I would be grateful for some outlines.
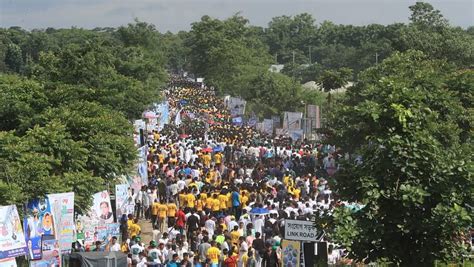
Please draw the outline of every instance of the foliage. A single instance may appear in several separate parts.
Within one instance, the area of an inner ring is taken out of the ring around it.
[[[341,68],[337,70],[325,70],[322,74],[319,80],[319,81],[321,85],[325,91],[328,91],[340,88],[346,86],[346,85],[351,78],[352,76],[352,70],[347,68]]]
[[[344,199],[366,205],[360,211],[350,214],[351,224],[345,224],[346,213],[335,213],[332,221],[337,224],[328,231],[330,237],[349,246],[352,257],[360,261],[371,262],[382,259],[408,266],[431,266],[436,259],[445,261],[459,259],[462,252],[462,239],[472,222],[472,216],[466,208],[473,205],[474,181],[472,177],[472,143],[462,141],[466,131],[459,126],[466,111],[455,87],[449,88],[453,67],[445,62],[432,60],[421,52],[409,51],[404,54],[396,53],[376,67],[363,72],[357,85],[349,89],[343,102],[334,112],[330,125],[332,129],[331,141],[341,145],[343,150],[362,157],[362,162],[345,162],[337,176],[337,193]],[[351,230],[345,229],[351,225]]]

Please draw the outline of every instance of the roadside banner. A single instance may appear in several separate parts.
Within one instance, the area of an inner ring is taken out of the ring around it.
[[[301,129],[301,121],[303,114],[300,112],[284,112],[284,117],[283,128],[288,129]]]
[[[8,206],[0,206],[0,259],[6,259],[10,258],[24,255],[28,254],[27,244],[25,240],[25,236],[23,231],[21,221],[17,209],[15,205]],[[0,261],[0,266],[10,266],[8,260],[6,260],[6,263]]]
[[[263,130],[266,134],[271,135],[273,134],[273,125],[274,121],[271,119],[264,119],[263,122]]]
[[[115,186],[116,208],[116,215],[117,221],[120,219],[123,214],[127,215],[129,214],[133,214],[134,212],[134,204],[132,198],[130,186],[127,184],[120,184]]]
[[[50,204],[48,198],[43,199],[36,199],[29,201],[27,205],[24,220],[24,225],[25,239],[27,243],[30,254],[30,259],[34,260],[41,259],[41,235],[55,235],[54,220]]]
[[[51,205],[55,224],[56,234],[57,238],[59,242],[59,246],[61,253],[71,253],[71,243],[75,241],[74,232],[74,192],[68,192],[70,193],[51,194],[47,196]]]
[[[314,227],[314,222],[309,221],[295,220],[285,220],[285,232],[284,239],[291,240],[304,241],[317,242],[318,233],[315,226]]]
[[[30,267],[61,267],[61,254],[58,242],[53,235],[42,235],[42,257],[40,260],[30,261]]]
[[[93,195],[93,202],[92,215],[91,219],[104,223],[113,223],[114,218],[113,215],[110,200],[110,195],[108,191],[104,190]]]
[[[285,240],[286,239],[282,240],[282,256],[283,266],[288,267],[299,267],[300,265],[300,261],[301,245],[299,241],[295,241]]]
[[[5,259],[0,259],[0,266],[3,267],[17,267],[16,259],[14,258],[7,258]]]

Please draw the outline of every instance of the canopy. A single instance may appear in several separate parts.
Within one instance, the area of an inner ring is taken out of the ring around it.
[[[70,256],[70,265],[68,266],[75,267],[94,267],[117,266],[127,266],[127,255],[121,252],[79,252],[77,253],[72,253]]]
[[[256,207],[251,209],[250,214],[261,215],[269,214],[269,210],[266,208],[262,208]]]

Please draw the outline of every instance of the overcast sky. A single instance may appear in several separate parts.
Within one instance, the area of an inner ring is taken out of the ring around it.
[[[348,24],[363,25],[372,23],[389,24],[395,22],[407,22],[409,15],[408,6],[416,2],[408,0],[0,0],[0,27],[20,26],[28,29],[53,27],[58,28],[68,28],[72,26],[88,28],[124,25],[132,21],[135,17],[140,20],[155,24],[161,32],[168,31],[176,32],[180,30],[189,30],[192,22],[197,21],[204,15],[220,18],[226,18],[240,11],[253,25],[266,26],[272,17],[283,15],[293,15],[305,12],[311,13],[318,23],[328,19],[338,24]],[[431,3],[454,25],[465,27],[474,25],[474,0],[434,0],[426,1]]]

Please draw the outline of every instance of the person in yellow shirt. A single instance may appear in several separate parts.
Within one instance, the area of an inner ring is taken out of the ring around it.
[[[240,200],[242,207],[243,208],[247,207],[247,204],[249,199],[247,195],[247,192],[246,191],[242,191],[241,195],[240,196]]]
[[[218,196],[218,198],[220,205],[220,210],[222,211],[226,211],[227,209],[227,195],[226,195],[222,193]]]
[[[239,228],[237,225],[235,226],[234,227],[230,233],[231,241],[234,246],[238,246],[239,237],[241,236],[240,232],[239,231],[238,232]]]
[[[214,213],[213,215],[217,217],[218,214],[220,210],[220,206],[221,202],[219,201],[218,196],[219,195],[215,194],[213,195],[212,204],[212,212]]]
[[[138,224],[138,219],[134,219],[130,226],[128,228],[129,232],[129,236],[133,239],[141,233],[141,228]]]
[[[186,201],[187,205],[186,206],[191,209],[195,207],[195,203],[196,199],[193,193],[191,192],[189,192],[186,196]]]
[[[205,203],[206,203],[205,208],[206,206],[206,210],[211,211],[213,206],[213,198],[211,197],[207,197]]]
[[[204,202],[201,200],[200,195],[197,195],[196,198],[196,211],[201,212],[203,211],[204,206]]]
[[[219,166],[222,162],[222,157],[223,157],[222,153],[218,152],[214,155],[214,160],[216,164],[216,166]]]
[[[157,219],[159,204],[157,199],[155,199],[155,201],[152,205],[151,210],[152,226],[153,226],[157,223]]]
[[[165,158],[163,153],[159,153],[158,155],[159,163],[162,164],[164,163],[164,158]]]
[[[219,263],[219,259],[221,255],[221,251],[217,248],[217,245],[215,241],[211,241],[211,246],[208,250],[206,255],[208,259],[210,259],[212,266],[217,266]]]
[[[206,152],[202,157],[203,161],[205,167],[209,168],[212,160],[210,154]]]
[[[184,190],[180,192],[179,193],[178,195],[179,207],[183,208],[186,207],[186,195],[184,191]]]
[[[165,218],[167,217],[167,213],[168,209],[167,205],[165,204],[160,203],[158,209],[158,226],[161,233],[164,233],[165,231]]]
[[[170,227],[174,226],[175,222],[176,213],[177,211],[177,207],[175,203],[173,202],[171,202],[167,204],[167,211],[168,223],[168,227]]]

